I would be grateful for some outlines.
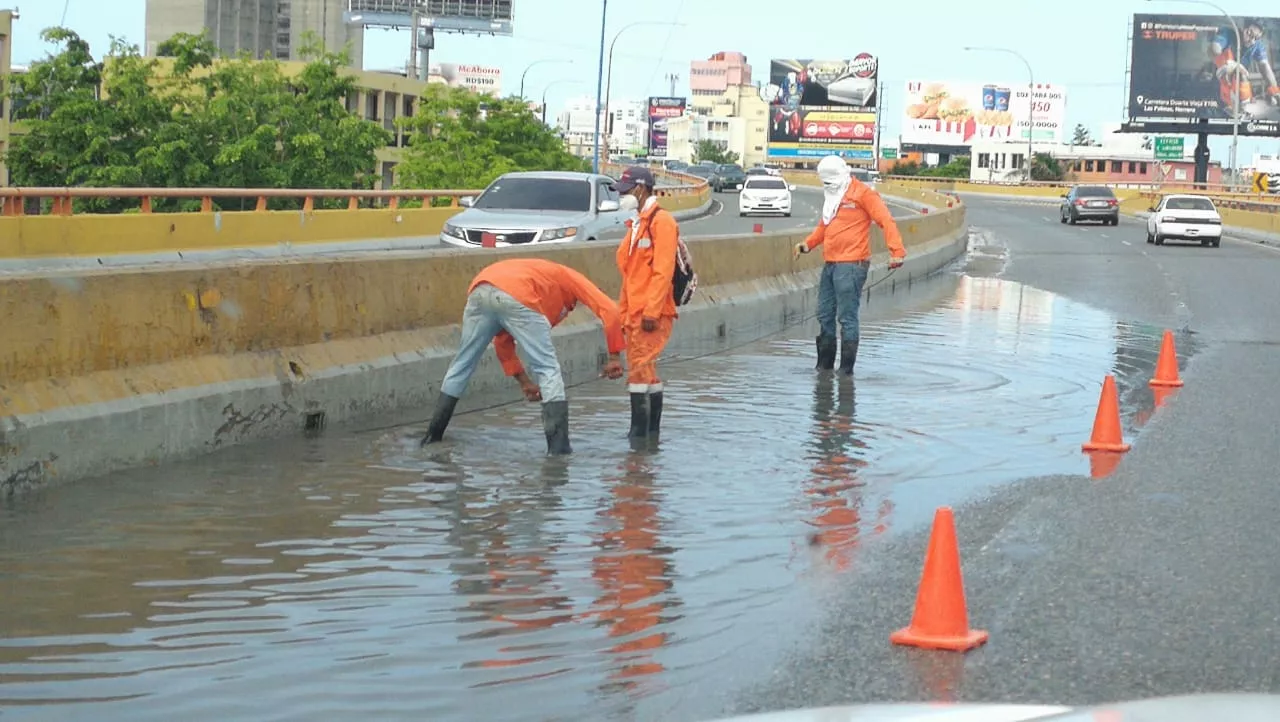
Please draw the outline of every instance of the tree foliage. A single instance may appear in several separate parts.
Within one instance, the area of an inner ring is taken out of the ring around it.
[[[308,62],[299,74],[288,76],[279,62],[248,58],[218,59],[216,48],[203,36],[179,34],[159,48],[165,60],[143,58],[136,47],[115,39],[103,60],[95,61],[86,42],[69,29],[51,28],[41,37],[60,46],[60,50],[13,79],[16,119],[25,121],[28,132],[15,136],[8,158],[15,184],[29,186],[315,188],[369,188],[377,180],[375,150],[387,146],[392,134],[377,124],[361,119],[346,111],[346,98],[355,88],[355,77],[343,73],[346,56],[325,52],[313,41],[302,51]],[[137,202],[100,200],[84,203],[95,210],[120,210]]]
[[[969,178],[971,170],[971,160],[969,156],[958,156],[945,165],[934,167],[925,167],[914,161],[897,161],[889,171],[889,175],[950,178]]]
[[[733,164],[739,161],[738,153],[720,148],[715,142],[708,140],[700,140],[696,145],[694,153],[694,162],[709,161],[716,164]]]
[[[1086,126],[1082,124],[1078,124],[1074,127],[1073,134],[1072,145],[1077,146],[1091,146],[1095,145],[1090,132]]]
[[[1067,170],[1059,160],[1046,153],[1036,153],[1034,159],[1031,170],[1033,181],[1057,182],[1062,181],[1066,178]]]
[[[410,145],[397,169],[400,187],[440,189],[482,189],[503,173],[531,170],[559,170],[584,172],[590,169],[590,163],[567,152],[562,139],[538,119],[522,100],[515,98],[495,98],[462,88],[433,84],[427,86],[415,115],[398,119],[399,125],[410,133]]]

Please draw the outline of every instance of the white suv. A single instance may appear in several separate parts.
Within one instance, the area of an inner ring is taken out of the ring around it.
[[[1222,219],[1212,200],[1206,196],[1194,195],[1170,195],[1164,197],[1157,206],[1149,209],[1151,214],[1147,220],[1147,243],[1162,245],[1168,240],[1176,239],[1197,242],[1204,246],[1220,247],[1222,232]]]
[[[744,216],[755,213],[779,214],[790,217],[792,212],[792,192],[796,187],[782,178],[769,175],[748,175],[739,195],[739,215]]]

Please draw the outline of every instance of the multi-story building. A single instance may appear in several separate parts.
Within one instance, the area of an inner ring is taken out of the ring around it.
[[[556,124],[571,151],[580,154],[581,149],[586,148],[586,155],[591,155],[594,145],[596,125],[596,104],[594,98],[577,98],[567,102],[563,111],[558,114]]]
[[[609,149],[612,154],[627,154],[634,153],[647,146],[648,131],[647,104],[641,101],[624,101],[612,103],[609,112],[611,116],[609,142]]]
[[[713,142],[722,149],[736,153],[745,168],[765,163],[767,151],[768,105],[760,96],[758,88],[752,85],[729,86],[722,94],[713,97],[702,96],[691,99],[696,104],[691,106],[692,113],[668,121],[667,157],[688,162],[692,160],[698,143],[705,140]]]
[[[721,52],[713,55],[708,60],[696,60],[691,62],[689,81],[692,100],[690,105],[697,106],[699,97],[708,97],[712,98],[722,96],[731,87],[752,85],[752,70],[744,54],[736,52]]]
[[[180,32],[195,34],[207,33],[223,55],[231,56],[246,51],[258,58],[271,56],[284,60],[298,60],[304,33],[313,31],[330,51],[349,49],[352,66],[363,68],[363,27],[343,23],[344,0],[147,0],[145,27],[145,54],[154,57],[160,44]]]

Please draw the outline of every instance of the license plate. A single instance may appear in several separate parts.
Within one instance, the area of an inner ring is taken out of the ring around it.
[[[1089,202],[1089,207],[1106,207],[1108,204],[1105,202],[1099,201]]]
[[[742,184],[736,184],[735,187],[735,189],[740,189],[743,187]]]
[[[485,248],[496,248],[496,234],[485,232],[481,236],[481,246]]]

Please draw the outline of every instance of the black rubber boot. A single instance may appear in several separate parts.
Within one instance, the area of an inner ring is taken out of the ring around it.
[[[631,410],[631,425],[628,438],[633,441],[646,439],[648,434],[649,420],[648,394],[644,392],[631,392],[630,396]]]
[[[856,339],[851,341],[844,341],[841,345],[841,356],[839,372],[844,375],[851,376],[856,362],[859,342]]]
[[[660,431],[660,425],[663,406],[663,391],[650,393],[648,396],[649,409],[648,422],[648,433],[650,442],[655,444],[658,440]]]
[[[458,399],[442,392],[439,396],[428,429],[421,442],[423,446],[433,442],[440,442],[454,412]]]
[[[835,366],[837,346],[837,341],[835,337],[819,335],[816,339],[817,355],[817,359],[816,370],[832,370]]]
[[[563,401],[543,402],[542,409],[542,416],[547,443],[547,454],[552,455],[562,455],[571,453],[569,434],[568,401]]]

